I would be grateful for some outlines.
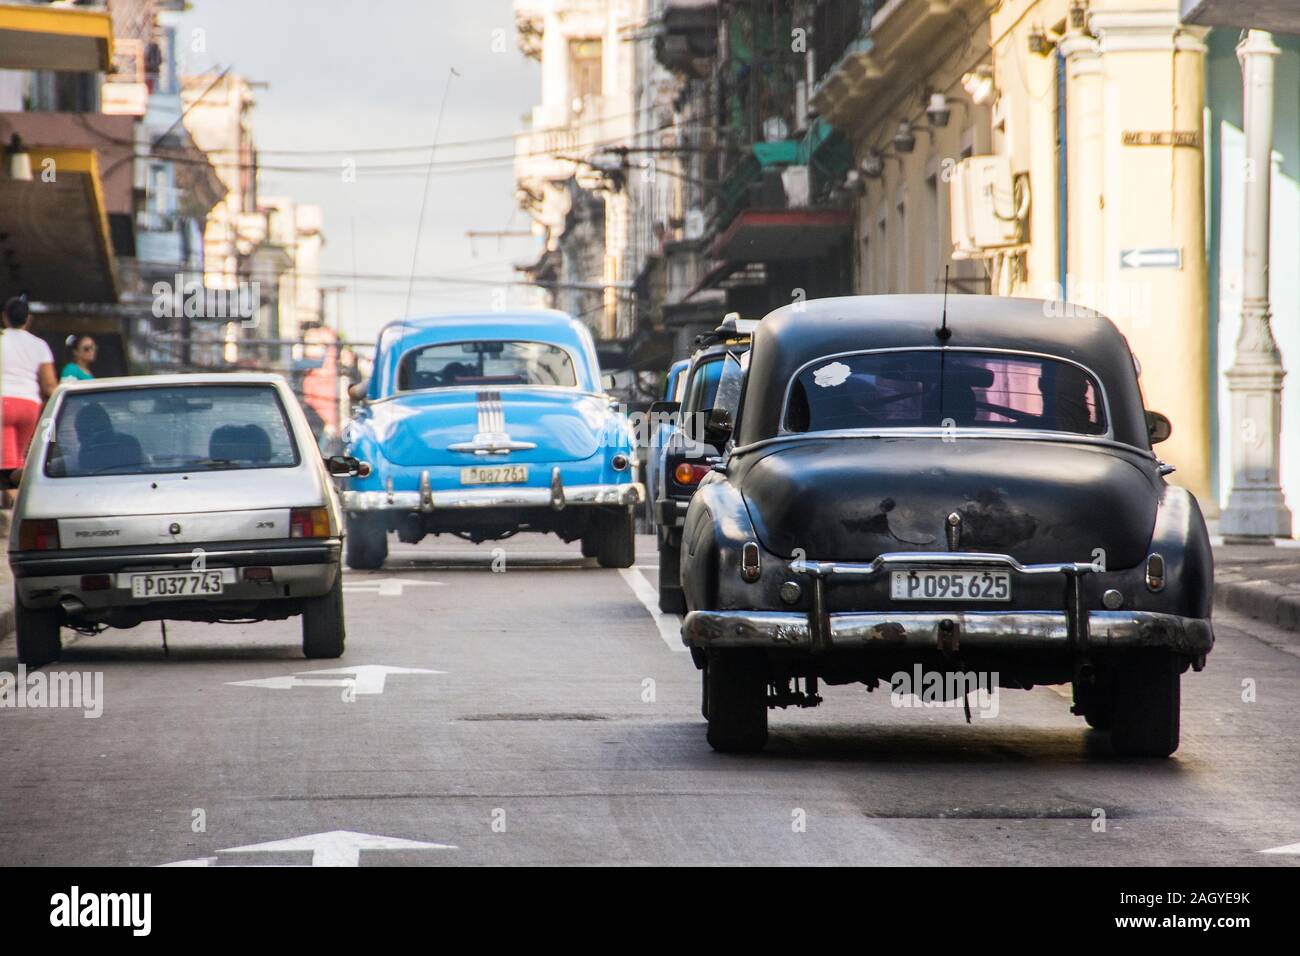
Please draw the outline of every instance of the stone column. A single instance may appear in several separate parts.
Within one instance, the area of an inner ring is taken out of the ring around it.
[[[1292,518],[1281,490],[1279,468],[1282,381],[1285,374],[1270,325],[1269,274],[1272,152],[1274,119],[1274,65],[1280,51],[1267,31],[1250,30],[1236,49],[1242,66],[1246,148],[1242,314],[1234,364],[1226,373],[1229,386],[1232,421],[1232,487],[1221,520],[1221,532],[1230,539],[1261,539],[1292,536]]]

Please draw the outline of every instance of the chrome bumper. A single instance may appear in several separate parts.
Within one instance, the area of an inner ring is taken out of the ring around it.
[[[1138,611],[1089,611],[1076,639],[1065,611],[893,612],[862,612],[829,614],[825,637],[816,638],[807,615],[795,612],[739,611],[693,611],[686,616],[682,629],[683,644],[697,648],[748,648],[810,651],[886,649],[955,651],[962,648],[1004,651],[1054,651],[1165,648],[1197,658],[1209,652],[1215,640],[1209,620]]]
[[[431,512],[452,508],[532,507],[552,509],[558,511],[570,506],[610,505],[629,506],[644,501],[644,486],[639,483],[564,486],[554,475],[550,488],[526,487],[498,487],[464,488],[434,491],[426,486],[415,492],[365,491],[344,491],[341,496],[343,510],[350,512],[382,511]]]

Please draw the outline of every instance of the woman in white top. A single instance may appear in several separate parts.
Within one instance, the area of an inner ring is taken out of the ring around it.
[[[0,469],[22,469],[44,400],[53,392],[57,385],[52,352],[44,341],[26,330],[29,312],[25,298],[16,297],[8,300],[3,308],[4,330],[0,338],[0,394],[3,398],[3,424]],[[7,489],[5,495],[7,505],[14,493]]]

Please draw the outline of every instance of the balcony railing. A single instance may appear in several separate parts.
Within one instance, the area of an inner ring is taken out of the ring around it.
[[[869,31],[872,17],[885,0],[823,0],[817,7],[814,16],[812,43],[815,55],[816,77],[818,81],[831,71],[848,49]]]

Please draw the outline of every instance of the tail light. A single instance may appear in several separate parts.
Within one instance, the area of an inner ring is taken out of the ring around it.
[[[56,550],[61,548],[57,521],[49,519],[29,520],[21,521],[19,528],[19,536],[20,550],[26,551],[39,550]]]
[[[760,550],[756,542],[750,541],[743,545],[741,555],[741,576],[744,581],[751,583],[758,580],[761,574]]]
[[[330,523],[328,509],[323,507],[317,508],[297,508],[290,511],[290,538],[325,538],[330,537]]]
[[[1158,553],[1151,553],[1147,559],[1146,572],[1146,584],[1149,590],[1156,592],[1164,590],[1166,573],[1165,562],[1162,555]]]
[[[693,486],[698,484],[711,469],[708,465],[695,464],[688,462],[682,462],[676,466],[673,473],[676,483],[685,486]]]

